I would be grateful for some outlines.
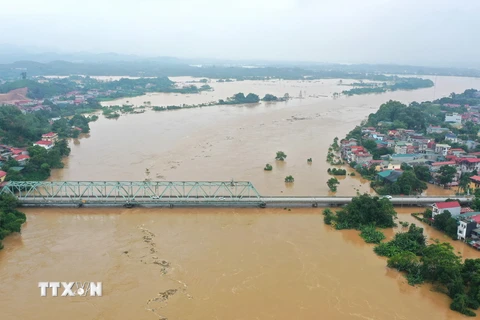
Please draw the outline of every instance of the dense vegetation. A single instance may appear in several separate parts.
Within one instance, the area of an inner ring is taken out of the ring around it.
[[[100,92],[105,92],[110,91],[108,95],[98,96],[98,100],[109,100],[142,95],[148,92],[190,93],[196,93],[213,89],[209,85],[204,84],[199,88],[193,84],[182,88],[175,87],[175,83],[167,77],[145,78],[133,79],[123,78],[119,80],[109,81],[101,81],[88,77],[70,77],[61,79],[48,79],[48,82],[41,83],[33,80],[21,80],[6,82],[0,86],[0,93],[5,93],[11,90],[21,88],[28,88],[27,97],[34,99],[48,99],[57,96],[64,95],[70,92],[77,91],[83,94],[91,90],[97,90]],[[71,101],[76,97],[72,96]]]
[[[33,99],[42,99],[53,96],[58,95],[62,95],[67,93],[75,89],[76,85],[74,82],[62,80],[53,82],[44,83],[40,83],[36,81],[32,80],[23,79],[18,81],[8,82],[0,85],[0,93],[7,93],[12,90],[22,88],[28,88],[27,97]]]
[[[68,76],[72,74],[96,76],[138,76],[153,77],[174,76],[188,76],[217,79],[235,79],[239,80],[263,78],[268,77],[282,79],[302,80],[306,78],[317,79],[364,79],[378,81],[389,81],[388,77],[382,74],[431,75],[466,76],[473,77],[480,77],[480,71],[472,69],[424,67],[399,65],[368,65],[364,64],[358,65],[324,64],[320,65],[304,64],[298,64],[294,66],[290,64],[262,64],[262,68],[244,68],[240,66],[231,66],[229,61],[227,66],[222,66],[222,61],[214,65],[198,62],[204,66],[200,68],[192,66],[190,62],[167,58],[163,59],[128,61],[115,61],[99,63],[75,63],[60,61],[56,56],[50,63],[41,63],[30,61],[21,61],[9,64],[0,65],[0,74],[8,78],[19,78],[19,68],[27,68],[29,76],[50,75]]]
[[[0,198],[0,250],[3,249],[2,240],[7,236],[12,233],[21,231],[21,226],[26,220],[25,214],[17,210],[18,202],[14,196],[8,195],[1,195]]]
[[[246,96],[242,93],[238,93],[231,97],[226,100],[219,100],[219,104],[222,105],[231,105],[240,104],[257,103],[260,101],[259,96],[255,94],[251,93],[250,93]]]
[[[17,108],[13,106],[4,106],[0,108],[0,143],[20,147],[29,146],[33,143],[41,139],[42,134],[51,131],[57,132],[60,138],[73,137],[77,137],[81,131],[83,133],[88,133],[90,129],[88,123],[92,120],[82,115],[76,115],[69,119],[63,118],[50,124],[49,119],[56,114],[45,110],[24,114]],[[80,131],[71,127],[79,127]]]
[[[353,84],[358,87],[343,91],[342,94],[349,96],[363,94],[377,93],[381,93],[389,91],[406,90],[412,90],[422,88],[426,88],[434,86],[434,82],[428,79],[414,78],[406,78],[393,76],[391,80],[392,82],[388,84],[386,82],[380,83],[363,83],[363,82]]]
[[[446,209],[443,213],[436,215],[432,225],[437,229],[444,232],[445,233],[453,239],[456,240],[457,238],[457,221],[456,219],[452,217],[451,213],[447,210]]]
[[[0,108],[0,141],[4,144],[11,144],[19,147],[31,145],[31,143],[39,140],[42,134],[48,132],[50,128],[49,118],[42,114],[38,113],[32,113],[24,114],[17,108],[13,106],[4,106]]]
[[[289,99],[289,96],[287,92],[284,96],[280,98],[274,95],[270,94],[266,94],[261,100],[267,102],[285,101]]]
[[[330,168],[326,171],[330,174],[335,175],[345,176],[346,175],[346,171],[345,169],[333,168]]]
[[[387,228],[395,226],[394,220],[396,217],[396,213],[391,202],[386,199],[382,199],[378,197],[372,197],[367,194],[363,194],[352,199],[352,201],[343,209],[333,214],[332,212],[332,221],[334,221],[336,229],[361,229],[362,227],[371,225],[382,228]]]

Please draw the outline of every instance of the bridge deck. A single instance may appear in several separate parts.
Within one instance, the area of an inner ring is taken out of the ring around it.
[[[254,206],[267,207],[306,206],[332,206],[348,204],[352,199],[351,195],[343,197],[321,196],[261,196],[250,182],[240,181],[222,181],[200,182],[196,181],[184,182],[150,181],[46,181],[40,182],[30,181],[26,182],[9,182],[4,188],[0,190],[0,194],[14,194],[23,205],[28,206],[139,206],[152,207],[156,206],[215,207],[250,207]],[[405,197],[393,197],[390,201],[395,205],[413,205],[424,206],[439,202],[445,201],[448,197],[422,197],[409,196]],[[454,197],[463,203],[471,202],[472,197]]]

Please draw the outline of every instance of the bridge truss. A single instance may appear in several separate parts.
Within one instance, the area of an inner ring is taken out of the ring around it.
[[[0,194],[11,194],[16,196],[21,203],[26,205],[51,204],[116,204],[123,203],[128,205],[143,204],[186,204],[191,203],[196,205],[200,202],[209,204],[217,202],[221,203],[248,202],[261,203],[261,196],[250,182],[240,181],[184,182],[160,181],[33,181],[11,181],[0,190]]]

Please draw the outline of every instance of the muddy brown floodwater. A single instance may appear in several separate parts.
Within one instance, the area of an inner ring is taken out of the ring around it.
[[[335,231],[324,225],[320,209],[172,209],[25,209],[28,220],[19,234],[8,237],[0,254],[0,319],[55,319],[68,315],[68,319],[241,319],[286,319],[462,319],[462,315],[449,311],[449,297],[431,291],[429,286],[410,287],[400,273],[387,269],[385,259],[376,256],[355,231]],[[63,169],[54,171],[53,180],[143,180],[145,169],[149,168],[153,179],[182,180],[250,180],[262,194],[327,195],[326,151],[335,136],[342,137],[383,102],[393,98],[404,102],[430,100],[469,88],[479,88],[479,79],[438,77],[436,88],[334,99],[326,97],[341,89],[335,80],[308,82],[291,81],[214,83],[215,91],[196,95],[152,94],[109,104],[126,102],[138,104],[151,100],[152,105],[193,104],[224,98],[238,92],[297,96],[302,89],[305,99],[294,99],[284,103],[259,104],[254,106],[226,106],[121,116],[117,121],[101,118],[91,125],[90,135],[71,143],[72,153]],[[39,281],[102,281],[104,297],[40,297]],[[338,195],[350,195],[370,189],[360,178],[346,177],[340,183]],[[453,246],[465,257],[480,257],[479,253],[456,241]],[[272,161],[277,150],[284,150],[289,157],[282,164]],[[415,209],[401,209],[400,220],[415,222],[408,213]],[[289,174],[295,176],[295,183],[287,188],[282,179]],[[449,240],[427,227],[428,236]],[[273,172],[263,172],[266,162],[273,163]],[[314,162],[309,166],[305,160],[311,157]],[[430,189],[431,194],[445,191]]]
[[[449,310],[449,297],[432,291],[429,286],[411,287],[400,273],[386,268],[386,259],[375,256],[372,245],[365,244],[356,231],[336,231],[324,225],[321,210],[312,208],[287,211],[275,209],[132,209],[27,209],[28,220],[21,235],[10,236],[5,242],[5,249],[0,252],[0,307],[3,319],[50,319],[67,314],[69,319],[245,319],[386,319],[462,319],[461,315]],[[103,297],[41,297],[36,284],[40,281],[78,281],[103,281]],[[479,257],[479,253],[457,241],[454,246],[465,257]],[[408,213],[412,210],[403,209],[399,220],[415,222]],[[426,235],[445,239],[442,235],[427,227]]]

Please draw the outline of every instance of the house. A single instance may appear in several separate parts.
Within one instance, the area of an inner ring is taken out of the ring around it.
[[[424,155],[420,154],[394,154],[389,157],[392,162],[395,163],[407,163],[416,160],[425,158],[424,157]]]
[[[463,173],[468,172],[472,172],[476,170],[477,170],[477,173],[480,169],[480,159],[478,158],[462,158],[459,160],[460,168],[461,172]]]
[[[447,144],[436,144],[435,147],[435,152],[444,156],[446,156],[448,152],[451,148],[451,146]]]
[[[401,142],[396,143],[394,150],[395,154],[407,154],[407,144],[403,141],[399,141]]]
[[[429,125],[429,127],[427,129],[427,133],[429,134],[442,133],[447,132],[450,130],[447,128],[443,128],[439,126],[435,126]]]
[[[434,219],[436,215],[444,213],[445,211],[449,211],[451,213],[452,217],[455,216],[460,215],[461,211],[461,207],[458,201],[450,201],[448,202],[438,202],[433,204],[432,207],[432,216]]]
[[[382,180],[385,182],[391,183],[395,183],[398,179],[403,173],[403,171],[397,170],[383,170],[385,171],[378,172],[377,175],[377,179]]]
[[[48,132],[50,133],[43,134],[42,137],[42,141],[51,141],[55,143],[58,139],[58,134],[53,132]]]
[[[48,150],[52,148],[53,148],[54,144],[52,141],[46,141],[40,140],[33,144],[33,146],[39,146],[44,148]]]
[[[454,148],[449,150],[449,154],[451,154],[457,157],[461,155],[467,154],[466,153],[463,149],[459,148]]]
[[[388,133],[388,135],[392,137],[396,137],[400,136],[400,133],[396,130],[389,130]]]
[[[7,174],[5,171],[0,170],[0,182],[4,182],[5,179]]]
[[[26,163],[30,158],[28,155],[20,155],[12,157],[21,165],[25,165]]]
[[[433,172],[437,172],[441,167],[446,165],[451,166],[456,166],[456,162],[454,161],[444,161],[440,162],[435,162],[430,165],[430,171]]]
[[[480,176],[476,175],[475,175],[471,177],[470,178],[470,183],[469,187],[473,189],[476,189],[480,187]]]
[[[445,140],[448,141],[455,143],[458,142],[457,136],[454,133],[450,132],[445,135]]]
[[[457,228],[457,236],[459,240],[461,240],[465,241],[466,239],[471,237],[472,233],[473,230],[477,229],[477,224],[479,224],[480,222],[480,215],[470,218],[462,218],[459,222],[459,224]]]
[[[450,114],[446,114],[445,118],[445,122],[448,123],[457,124],[461,124],[462,120],[462,116],[456,113],[452,113]]]
[[[467,146],[467,148],[470,150],[475,149],[475,148],[478,144],[478,143],[472,140],[468,140],[463,143]]]
[[[26,149],[16,148],[10,148],[11,155],[14,156],[20,155],[24,155],[28,154],[28,151]]]

